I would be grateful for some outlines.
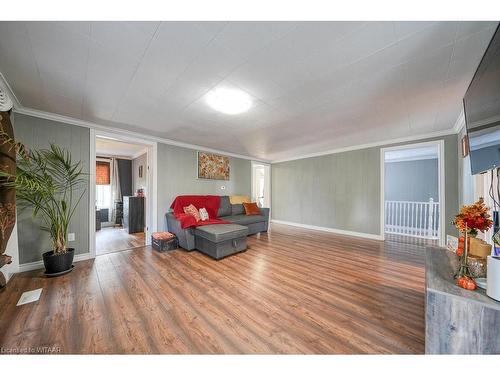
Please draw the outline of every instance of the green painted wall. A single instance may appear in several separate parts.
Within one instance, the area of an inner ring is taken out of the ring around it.
[[[458,212],[459,208],[459,176],[458,169],[459,159],[458,161],[457,135],[451,135],[444,138],[445,148],[445,195],[445,212],[446,234],[457,235],[456,228],[451,223],[453,219]]]
[[[272,219],[377,235],[380,231],[380,153],[381,147],[370,148],[272,164]],[[443,137],[445,145],[444,156],[446,173],[445,178],[446,198],[445,203],[446,233],[456,234],[450,222],[458,209],[458,168],[457,135]]]
[[[31,149],[39,149],[48,148],[52,142],[65,148],[71,152],[73,161],[82,161],[85,173],[89,173],[90,147],[90,132],[88,128],[80,127],[19,114],[15,114],[13,123],[16,140],[21,142]],[[51,242],[47,233],[40,230],[38,220],[34,220],[30,209],[18,210],[18,223],[19,263],[22,264],[41,260],[41,253],[51,250]],[[87,186],[87,190],[78,207],[69,228],[69,233],[75,233],[76,241],[70,242],[70,246],[75,248],[76,254],[89,253],[89,199]]]
[[[132,160],[132,194],[136,193],[138,189],[143,188],[147,188],[147,153],[146,153]],[[139,166],[143,165],[143,170],[142,179],[139,175]]]
[[[280,163],[272,164],[272,218],[291,222],[373,234],[378,234],[380,226],[379,219],[380,184],[379,149],[370,148]]]
[[[474,201],[474,193],[475,189],[474,178],[471,171],[470,156],[462,157],[461,152],[461,141],[464,135],[466,135],[466,130],[464,126],[458,135],[457,140],[458,159],[459,161],[458,165],[459,183],[459,201],[460,205],[468,204],[472,204]]]
[[[229,195],[251,195],[251,160],[230,157],[230,181],[207,180],[197,179],[197,151],[170,145],[158,143],[158,226],[159,230],[165,229],[165,214],[168,210],[173,200],[177,195],[200,194]],[[224,191],[221,187],[225,187]]]

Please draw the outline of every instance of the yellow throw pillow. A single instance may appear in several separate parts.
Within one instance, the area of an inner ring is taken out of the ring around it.
[[[230,199],[230,203],[233,204],[251,203],[251,201],[248,196],[244,195],[234,195],[229,197]]]

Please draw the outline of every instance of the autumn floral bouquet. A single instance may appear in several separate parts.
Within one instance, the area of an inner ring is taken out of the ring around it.
[[[476,237],[478,232],[484,232],[491,228],[493,222],[489,213],[489,209],[485,206],[483,197],[478,200],[478,201],[471,205],[463,205],[453,223],[460,232],[465,235],[459,239],[459,248],[457,251],[457,255],[461,257],[459,267],[456,274],[457,282],[458,286],[463,288],[472,290],[476,289],[476,283],[472,278],[469,270],[468,259],[468,241],[467,237]]]
[[[489,209],[485,206],[483,197],[478,200],[478,201],[471,205],[463,205],[458,215],[457,214],[453,223],[461,233],[467,232],[467,235],[471,237],[477,237],[478,231],[483,232],[491,228],[493,222],[490,218]]]

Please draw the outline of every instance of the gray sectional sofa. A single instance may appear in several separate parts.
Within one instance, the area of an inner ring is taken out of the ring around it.
[[[231,205],[229,196],[221,196],[221,201],[218,215],[220,219],[230,222],[232,224],[223,224],[209,225],[193,228],[182,229],[179,222],[171,211],[166,214],[166,220],[167,230],[177,236],[179,242],[179,246],[189,251],[196,249],[216,259],[220,259],[224,257],[246,249],[246,236],[267,231],[269,223],[269,208],[260,208],[261,215],[246,215],[242,204]]]

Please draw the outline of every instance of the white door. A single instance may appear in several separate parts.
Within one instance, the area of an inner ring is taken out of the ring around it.
[[[270,191],[271,193],[270,184],[270,166],[266,164],[252,163],[252,201],[257,202],[259,207],[270,207],[271,202]]]

